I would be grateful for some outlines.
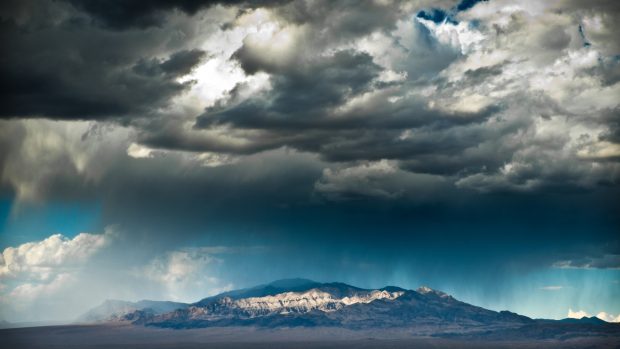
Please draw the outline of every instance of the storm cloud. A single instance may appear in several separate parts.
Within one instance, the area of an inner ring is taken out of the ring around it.
[[[0,6],[0,211],[5,234],[0,235],[0,248],[17,248],[30,242],[72,244],[78,235],[62,230],[67,221],[33,235],[14,231],[44,229],[35,222],[52,220],[42,212],[92,206],[96,212],[84,235],[109,240],[105,227],[118,226],[120,232],[97,258],[130,265],[125,282],[141,272],[153,286],[147,296],[186,300],[210,292],[291,275],[363,284],[431,282],[476,298],[482,293],[456,285],[465,274],[497,297],[512,285],[495,282],[544,268],[560,273],[592,271],[614,273],[618,267],[618,251],[606,248],[617,243],[620,172],[620,47],[617,39],[620,8],[615,1],[394,1],[247,1],[33,1],[4,1]],[[37,281],[40,290],[78,276],[55,269],[55,278]],[[1,281],[0,294],[5,298],[20,285]],[[177,275],[169,270],[179,263],[188,266],[187,274]],[[559,284],[563,279],[532,285],[532,289]],[[211,251],[215,246],[239,254]],[[311,269],[303,259],[319,261]],[[142,247],[134,257],[131,246]]]

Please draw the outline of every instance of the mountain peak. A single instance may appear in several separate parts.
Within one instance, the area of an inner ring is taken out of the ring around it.
[[[425,286],[420,286],[416,291],[419,293],[425,294],[428,293],[435,291],[429,287]]]
[[[216,302],[220,299],[226,297],[233,299],[239,299],[251,297],[258,297],[271,296],[285,292],[302,292],[321,285],[320,283],[307,279],[299,278],[291,278],[287,279],[282,279],[252,287],[224,292],[217,295],[205,298],[192,304],[198,306],[204,306],[209,303]]]
[[[427,286],[420,286],[416,291],[421,294],[426,295],[430,294],[438,296],[443,298],[448,297],[452,297],[446,293],[441,291],[435,290]]]

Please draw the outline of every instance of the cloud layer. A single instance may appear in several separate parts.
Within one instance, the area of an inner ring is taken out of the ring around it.
[[[51,2],[35,7],[28,2],[9,2],[3,5],[3,58],[2,117],[11,119],[2,128],[36,127],[37,121],[20,127],[20,118],[80,119],[132,130],[124,142],[129,154],[151,154],[149,149],[196,154],[195,159],[213,159],[214,166],[231,162],[233,158],[284,147],[318,155],[329,171],[342,171],[343,165],[355,168],[369,161],[389,161],[395,169],[415,174],[407,182],[425,181],[421,173],[437,176],[457,189],[487,192],[559,190],[616,186],[619,178],[618,107],[618,48],[608,36],[614,29],[617,8],[604,2],[583,8],[575,2],[498,4],[494,2],[460,3],[365,2],[359,7],[341,3],[336,10],[328,2],[242,2],[238,3],[163,1],[146,6],[131,2],[109,4],[70,2]],[[15,155],[11,151],[2,165],[10,178]],[[46,170],[32,182],[45,182],[56,170]],[[4,177],[5,185],[19,193],[24,188]],[[84,173],[75,173],[67,180],[74,181]],[[21,195],[25,199],[37,196],[28,192]],[[3,140],[18,149],[7,135]]]

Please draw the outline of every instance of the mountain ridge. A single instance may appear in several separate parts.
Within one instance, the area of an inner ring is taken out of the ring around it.
[[[81,321],[102,322],[125,322],[136,325],[178,329],[212,327],[249,326],[268,328],[293,327],[338,327],[350,329],[376,329],[405,328],[418,335],[466,335],[492,333],[506,333],[511,336],[518,336],[520,332],[540,335],[541,328],[547,329],[543,336],[564,335],[568,332],[582,333],[584,327],[613,332],[620,327],[597,318],[555,320],[533,319],[507,310],[499,311],[490,310],[460,301],[446,293],[423,286],[413,291],[394,286],[388,286],[377,289],[365,289],[338,282],[321,283],[306,279],[285,279],[249,288],[224,292],[192,303],[184,303],[160,301],[143,301],[139,302],[109,301],[91,310],[81,317]]]

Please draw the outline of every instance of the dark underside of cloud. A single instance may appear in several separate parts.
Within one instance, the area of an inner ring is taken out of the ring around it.
[[[1,59],[0,73],[3,78],[0,85],[2,108],[0,113],[3,118],[28,117],[47,117],[59,119],[97,119],[135,117],[147,116],[159,107],[166,105],[171,98],[188,88],[191,82],[180,83],[175,80],[180,76],[186,75],[206,54],[198,49],[173,51],[161,58],[152,58],[154,48],[149,46],[149,41],[160,41],[160,33],[129,33],[111,32],[89,26],[79,21],[68,19],[61,25],[42,23],[43,28],[37,28],[37,22],[20,25],[9,19],[1,22],[0,29],[2,51],[7,53]]]
[[[154,26],[160,26],[164,24],[166,19],[166,13],[172,11],[177,10],[192,15],[202,9],[208,8],[215,5],[230,6],[241,6],[247,8],[264,7],[268,7],[289,2],[289,0],[158,0],[145,2],[137,0],[114,0],[110,1],[102,0],[77,1],[73,0],[65,0],[77,8],[84,11],[89,14],[95,23],[108,27],[112,29],[120,30],[132,28],[146,28]]]

